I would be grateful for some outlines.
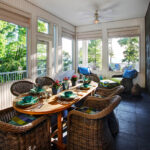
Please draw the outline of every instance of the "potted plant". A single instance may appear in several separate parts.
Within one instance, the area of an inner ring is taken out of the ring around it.
[[[91,80],[90,78],[86,77],[84,77],[83,83],[85,83],[90,84]]]
[[[77,75],[73,75],[71,79],[72,83],[72,86],[75,86],[76,84],[77,79]]]
[[[63,82],[62,86],[63,84],[63,90],[69,89],[69,81],[68,83],[69,79],[68,77],[64,77]]]
[[[61,83],[57,80],[53,83],[52,87],[52,91],[53,95],[55,95],[60,92]]]

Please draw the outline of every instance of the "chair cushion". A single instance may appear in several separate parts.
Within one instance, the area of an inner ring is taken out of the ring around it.
[[[36,119],[36,117],[30,115],[24,114],[20,114],[18,115],[13,117],[8,123],[12,124],[13,125],[20,126],[25,125],[29,123],[30,123]]]
[[[126,69],[123,74],[123,78],[135,78],[137,75],[137,71],[135,69],[129,70]]]
[[[94,93],[94,96],[99,98],[103,98],[105,97],[101,95],[96,93],[95,95]]]
[[[93,108],[88,107],[84,106],[80,106],[82,107],[76,108],[76,110],[89,114],[95,114],[99,112],[99,111]]]
[[[114,81],[107,79],[103,80],[101,80],[100,83],[101,87],[112,88],[118,86],[118,83]]]
[[[51,126],[54,127],[57,125],[57,113],[53,114],[51,116]],[[63,113],[63,118],[66,119],[68,115],[68,110],[64,110]]]
[[[114,77],[109,80],[111,80],[118,83],[119,85],[120,83],[123,78],[121,78],[117,77],[119,78],[115,77],[114,79]]]
[[[79,73],[85,75],[89,75],[91,73],[89,68],[85,67],[78,67]]]

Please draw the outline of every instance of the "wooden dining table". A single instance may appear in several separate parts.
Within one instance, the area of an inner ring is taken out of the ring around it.
[[[15,110],[21,113],[33,115],[51,115],[55,113],[57,113],[57,120],[58,138],[57,145],[59,149],[64,149],[65,145],[64,143],[63,145],[63,135],[62,118],[62,112],[67,109],[71,107],[72,105],[81,100],[89,95],[91,95],[96,92],[95,91],[98,86],[97,82],[91,81],[90,85],[91,85],[89,89],[84,90],[79,88],[83,83],[79,83],[75,86],[70,88],[69,91],[71,91],[77,95],[78,96],[74,99],[70,100],[61,100],[60,98],[60,94],[65,91],[63,91],[59,93],[56,95],[50,96],[49,98],[45,98],[41,100],[43,101],[39,101],[39,103],[34,106],[26,107],[28,108],[23,108],[16,106],[16,102],[22,97],[26,95],[25,94],[21,95],[13,100],[13,106]]]

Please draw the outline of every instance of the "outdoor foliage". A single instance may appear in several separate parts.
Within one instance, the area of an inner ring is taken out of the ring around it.
[[[102,51],[101,48],[102,42],[99,38],[98,40],[90,40],[88,46],[88,63],[92,63],[96,66],[95,67],[101,68],[102,66],[101,67],[102,63],[102,59],[101,52]]]
[[[129,67],[129,65],[135,65],[135,63],[139,61],[139,38],[137,37],[129,37],[127,38],[120,38],[122,39],[118,40],[118,43],[121,44],[119,45],[125,48],[125,51],[123,52],[124,56],[124,60],[123,58],[122,62],[127,62]]]
[[[83,48],[80,48],[79,51],[79,59],[78,57],[79,61],[79,64],[82,64],[83,62]]]
[[[18,25],[4,21],[0,20],[0,64],[0,73],[9,72],[19,71],[26,70],[27,64],[27,29]],[[40,55],[38,55],[38,68],[45,68],[46,66],[46,58],[45,45],[39,45],[38,48],[38,53],[40,53]],[[26,72],[22,73],[20,73],[10,74],[0,75],[0,82],[4,82],[12,80],[23,79],[21,78],[26,77]],[[42,21],[38,21],[38,31],[41,32],[47,32],[48,28],[47,29],[48,26],[49,25]]]
[[[48,34],[48,23],[45,22],[39,19],[38,22],[38,32],[40,32]]]
[[[37,46],[37,65],[38,69],[42,68],[46,68],[47,60],[47,45],[46,44],[38,43]]]
[[[46,76],[47,61],[47,44],[45,43],[38,43],[37,46],[37,64],[38,72],[38,76]]]
[[[26,55],[27,51],[26,44],[26,37],[27,29],[15,24],[9,23],[5,21],[0,20],[0,57],[0,72],[9,72],[21,70],[26,70]]]
[[[69,66],[73,64],[72,63],[71,57],[68,52],[67,52],[63,50],[63,70],[66,71],[67,71]]]

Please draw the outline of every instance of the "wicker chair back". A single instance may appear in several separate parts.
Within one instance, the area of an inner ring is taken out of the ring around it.
[[[121,97],[119,96],[114,96],[111,100],[103,101],[89,99],[85,101],[84,106],[87,106],[98,109],[101,111],[99,112],[91,115],[80,111],[74,110],[70,111],[68,116],[67,123],[68,127],[67,128],[68,133],[67,136],[67,150],[73,150],[77,149],[88,150],[114,150],[115,148],[114,140],[111,132],[110,131],[108,124],[108,115],[113,112],[114,108],[120,103]]]
[[[0,110],[0,150],[28,150],[26,149],[46,150],[50,149],[50,121],[48,117],[47,116],[43,116],[39,117],[31,123],[21,126],[17,126],[7,123],[9,121],[18,113],[11,107],[3,110]]]
[[[29,81],[28,81],[22,80],[24,81],[19,81],[15,82],[12,84],[10,89],[12,94],[16,96],[20,96],[19,95],[30,91],[30,89],[32,89],[35,85],[35,84]]]
[[[48,77],[38,77],[38,79],[37,77],[35,81],[37,85],[41,87],[47,85],[51,85],[55,82],[52,78]]]

